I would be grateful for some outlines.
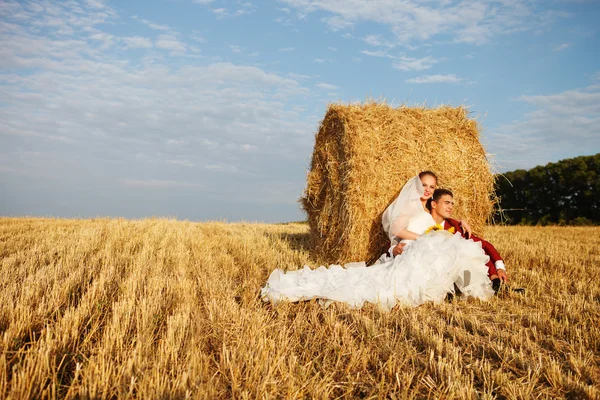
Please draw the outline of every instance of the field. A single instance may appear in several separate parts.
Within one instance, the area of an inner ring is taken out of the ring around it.
[[[164,219],[132,220],[115,219],[73,220],[0,218],[0,398],[320,398],[351,397],[374,398],[600,398],[600,228],[538,227],[488,227],[485,234],[505,257],[513,285],[527,288],[526,296],[510,293],[486,302],[456,301],[382,312],[372,305],[356,311],[337,303],[324,310],[316,301],[272,307],[259,299],[259,290],[275,266],[290,269],[318,265],[308,251],[308,227],[304,224],[196,223]]]

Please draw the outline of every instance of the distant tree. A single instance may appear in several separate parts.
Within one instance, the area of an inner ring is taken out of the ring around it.
[[[600,224],[600,153],[592,156],[584,156],[563,160],[543,166],[538,166],[530,170],[517,170],[498,175],[496,193],[499,199],[495,217],[496,222],[505,222],[511,224],[568,224],[579,225]]]

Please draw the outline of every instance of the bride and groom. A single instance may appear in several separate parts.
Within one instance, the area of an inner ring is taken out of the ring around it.
[[[495,292],[499,289],[501,282],[506,282],[508,278],[502,257],[491,243],[472,235],[470,225],[464,220],[458,221],[451,218],[454,203],[452,191],[445,189],[436,189],[437,183],[437,177],[432,171],[423,171],[409,181],[403,188],[399,196],[385,211],[382,218],[383,227],[389,237],[392,244],[389,251],[394,257],[402,253],[405,245],[410,240],[417,239],[420,235],[415,232],[420,229],[414,225],[421,219],[426,223],[436,224],[442,229],[460,233],[466,239],[471,239],[476,242],[480,242],[485,253],[490,259],[486,264]],[[413,218],[411,227],[406,220]],[[385,254],[380,260],[386,260]]]
[[[471,231],[465,221],[459,222],[450,218],[453,205],[453,195],[449,190],[441,189],[434,191],[438,179],[431,171],[425,171],[407,182],[397,199],[387,208],[382,217],[383,226],[392,244],[390,251],[394,257],[384,256],[374,265],[367,267],[364,262],[352,263],[343,266],[333,265],[328,268],[323,266],[313,270],[306,266],[302,269],[285,273],[279,269],[273,270],[261,292],[262,298],[273,303],[281,301],[298,301],[316,299],[344,302],[354,307],[362,307],[365,302],[376,303],[387,310],[399,303],[408,306],[417,306],[429,301],[438,302],[442,301],[457,288],[463,296],[486,300],[495,294],[491,278],[499,285],[501,280],[506,281],[507,277],[501,257],[491,244],[473,236],[467,241],[463,236]]]

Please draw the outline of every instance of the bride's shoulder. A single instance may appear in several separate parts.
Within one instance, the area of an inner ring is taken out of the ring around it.
[[[423,211],[420,212],[414,215],[411,219],[426,220],[431,220],[434,218],[429,213],[423,210]]]
[[[409,224],[412,228],[416,226],[421,227],[423,226],[428,227],[435,223],[431,215],[425,211],[422,211],[412,216],[410,220]],[[406,229],[410,230],[412,229],[408,228]]]
[[[423,234],[427,228],[435,224],[433,219],[429,213],[423,211],[414,215],[410,220],[406,229],[412,232],[419,234]]]

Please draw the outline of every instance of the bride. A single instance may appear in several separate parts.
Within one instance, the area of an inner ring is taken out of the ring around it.
[[[408,224],[413,216],[415,217],[423,211],[429,214],[429,211],[426,205],[431,198],[437,186],[437,175],[431,171],[422,171],[415,177],[410,180],[406,183],[397,199],[388,206],[382,217],[382,222],[383,228],[390,240],[391,246],[388,254],[395,256],[403,251],[404,246],[421,236],[418,229],[413,224],[417,221],[413,221],[412,230],[407,229]],[[461,220],[460,224],[465,232],[470,236],[472,232],[470,227],[466,220]],[[434,223],[433,219],[429,220],[426,216],[421,215],[422,221]],[[388,260],[385,253],[379,261]]]
[[[493,295],[485,264],[488,260],[479,243],[463,239],[459,234],[453,235],[450,231],[436,230],[436,223],[424,207],[424,202],[430,198],[436,183],[435,175],[428,170],[407,181],[397,199],[385,210],[382,219],[383,226],[392,243],[392,249],[401,241],[405,249],[400,256],[379,259],[380,263],[367,267],[364,262],[349,263],[344,266],[332,265],[328,268],[322,266],[314,270],[306,266],[299,270],[284,272],[278,268],[273,271],[261,291],[262,299],[274,304],[280,301],[298,301],[319,299],[343,302],[353,307],[362,307],[366,301],[376,304],[385,309],[390,309],[399,303],[406,306],[417,306],[429,301],[438,302],[443,301],[448,293],[454,293],[455,284],[466,298],[470,296],[485,300]]]

